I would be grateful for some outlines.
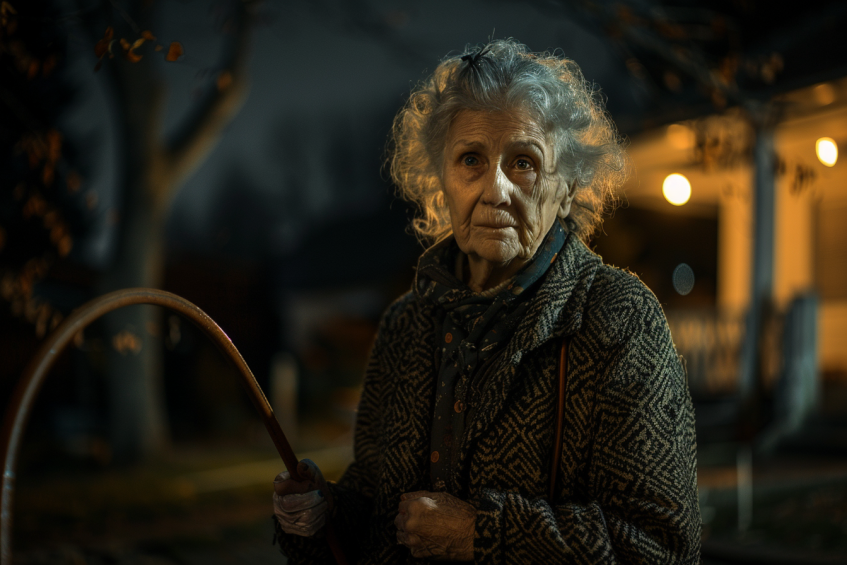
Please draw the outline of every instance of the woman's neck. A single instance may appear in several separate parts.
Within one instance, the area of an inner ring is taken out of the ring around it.
[[[465,283],[475,292],[480,293],[495,287],[512,278],[526,262],[517,258],[505,264],[494,263],[473,255],[465,255],[467,258],[466,269],[463,269],[462,278]]]

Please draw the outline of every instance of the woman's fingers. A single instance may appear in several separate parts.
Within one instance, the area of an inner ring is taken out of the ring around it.
[[[286,533],[303,536],[311,536],[317,533],[326,523],[328,510],[331,505],[331,495],[317,465],[308,459],[304,459],[298,463],[296,474],[300,476],[297,481],[293,479],[290,472],[285,471],[277,475],[274,481],[274,493],[273,498],[274,512],[282,530]]]
[[[299,512],[280,512],[276,513],[277,518],[282,522],[296,526],[305,526],[316,522],[326,516],[326,503]]]
[[[275,512],[276,516],[283,522],[291,524],[308,524],[313,522],[326,513],[326,503],[300,512],[293,513],[281,512]]]
[[[321,514],[316,517],[316,519],[307,523],[304,528],[304,532],[306,536],[313,536],[325,525],[326,521],[326,512],[322,512]]]
[[[282,530],[286,533],[309,537],[317,533],[326,523],[326,508],[324,504],[323,511],[317,514],[310,514],[313,509],[308,510],[300,517],[303,519],[296,521],[290,521],[277,515],[277,519]]]
[[[282,530],[287,533],[303,536],[312,536],[325,525],[328,505],[325,499],[319,496],[315,497],[311,496],[312,492],[305,495],[290,495],[283,497],[274,494],[274,506],[275,514]],[[286,508],[299,508],[299,510],[287,511]],[[320,501],[313,505],[316,498]],[[285,500],[293,497],[295,500]]]
[[[418,535],[409,533],[398,529],[397,535],[397,539],[398,543],[410,548],[415,548],[421,545],[421,539]]]
[[[396,527],[397,527],[398,531],[402,531],[406,530],[408,515],[404,512],[400,511],[394,521]]]
[[[471,504],[446,493],[436,493],[424,491],[417,491],[403,494],[398,505],[398,514],[395,520],[398,543],[408,546],[413,557],[446,558],[450,559],[471,560],[473,556],[473,544],[476,510]]]
[[[283,496],[275,495],[274,498],[275,504],[282,512],[295,513],[327,502],[321,491],[311,491],[303,494],[291,494]]]

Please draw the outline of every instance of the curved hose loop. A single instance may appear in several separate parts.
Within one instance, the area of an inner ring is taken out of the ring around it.
[[[295,480],[302,480],[297,473],[298,460],[280,426],[266,397],[243,358],[222,329],[204,312],[194,304],[177,295],[156,289],[132,288],[113,292],[92,300],[76,310],[58,326],[33,359],[16,388],[5,416],[2,434],[4,462],[0,503],[0,565],[12,565],[11,525],[16,463],[21,441],[33,404],[49,370],[69,342],[82,330],[104,314],[128,305],[147,304],[162,306],[185,316],[204,332],[235,365],[241,377],[241,381],[260,416],[287,469]],[[327,540],[339,565],[347,565],[331,525],[327,522]]]

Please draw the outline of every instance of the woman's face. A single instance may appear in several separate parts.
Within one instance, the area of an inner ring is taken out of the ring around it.
[[[454,236],[460,249],[472,258],[481,259],[502,267],[530,260],[560,212],[563,217],[567,215],[572,198],[566,182],[556,173],[554,149],[536,122],[520,112],[488,112],[464,110],[456,116],[447,134],[442,175],[443,187],[450,213]]]

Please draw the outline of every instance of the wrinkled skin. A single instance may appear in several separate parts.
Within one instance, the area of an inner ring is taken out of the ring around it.
[[[540,126],[521,112],[489,112],[465,110],[458,113],[448,130],[442,168],[442,186],[450,214],[453,233],[458,246],[468,257],[470,275],[466,283],[477,292],[493,287],[513,276],[533,257],[556,218],[567,216],[575,193],[572,186],[557,172],[555,150]]]
[[[281,473],[274,479],[274,487],[273,502],[275,515],[282,529],[286,533],[308,537],[315,535],[325,524],[328,512],[332,509],[331,494],[320,470],[315,463],[307,458],[299,462],[297,470],[299,475],[306,481],[294,481],[287,470]]]
[[[397,529],[397,541],[410,549],[413,557],[441,560],[472,561],[476,511],[472,505],[444,492],[433,492],[420,491],[402,494],[399,506],[399,512],[395,522]]]

